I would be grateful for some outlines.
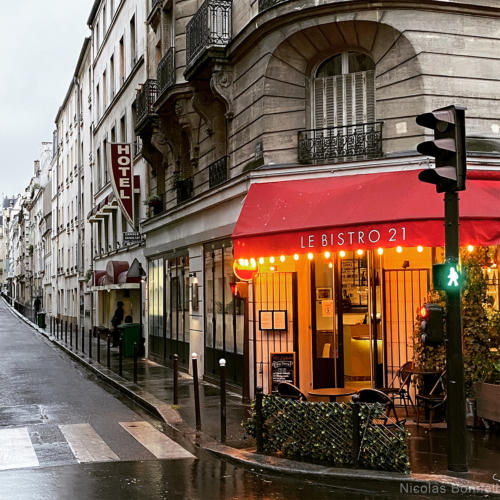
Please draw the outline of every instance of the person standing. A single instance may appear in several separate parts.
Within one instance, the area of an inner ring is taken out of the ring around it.
[[[117,302],[117,307],[114,314],[112,320],[111,318],[111,323],[113,327],[113,347],[117,347],[119,344],[119,337],[118,326],[122,323],[124,316],[123,304],[122,300]]]

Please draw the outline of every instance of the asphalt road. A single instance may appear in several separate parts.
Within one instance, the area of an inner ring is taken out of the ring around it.
[[[11,312],[4,302],[0,299],[0,500],[35,499],[208,499],[281,499],[294,500],[344,498],[352,500],[378,498],[400,498],[380,493],[340,490],[297,478],[266,475],[218,460],[210,455],[178,444],[162,432],[162,424],[128,400],[114,393]]]

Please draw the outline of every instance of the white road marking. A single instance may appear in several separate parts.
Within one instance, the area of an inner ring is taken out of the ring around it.
[[[120,422],[120,425],[157,458],[160,459],[173,459],[196,458],[181,446],[153,427],[150,423],[143,421],[135,421],[133,422]]]
[[[90,424],[83,423],[79,424],[59,425],[59,427],[78,462],[97,462],[118,461],[119,457],[113,452],[99,435],[95,431]]]
[[[31,441],[27,428],[0,429],[0,470],[28,467],[39,467],[39,462]]]

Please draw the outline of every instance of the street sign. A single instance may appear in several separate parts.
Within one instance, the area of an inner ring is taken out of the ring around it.
[[[126,243],[140,243],[142,240],[142,234],[139,232],[123,232],[123,242]]]

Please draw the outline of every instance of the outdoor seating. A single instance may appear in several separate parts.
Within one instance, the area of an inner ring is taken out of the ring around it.
[[[393,401],[388,395],[381,391],[377,389],[366,388],[364,389],[360,389],[353,398],[353,402],[354,401],[361,403],[379,403],[385,406],[386,410],[386,417],[384,423],[386,425],[390,425],[389,418],[391,413],[393,414],[395,423],[398,425],[403,425],[406,421],[400,421],[397,414]]]
[[[414,366],[413,361],[408,361],[402,365],[396,373],[388,387],[380,388],[377,389],[390,396],[394,402],[394,400],[398,399],[403,403],[407,417],[408,415],[408,410],[407,401],[413,407],[415,406],[410,393],[410,385],[412,373]],[[397,380],[398,386],[395,385]]]
[[[307,396],[301,392],[299,388],[292,384],[287,382],[280,382],[277,387],[279,396],[290,399],[295,399],[301,401],[307,401]]]
[[[431,390],[428,395],[418,394],[416,396],[416,421],[417,427],[420,423],[420,408],[422,407],[429,415],[429,430],[431,430],[433,419],[437,410],[441,408],[445,408],[447,397],[445,384],[444,380],[445,372],[443,372]]]

